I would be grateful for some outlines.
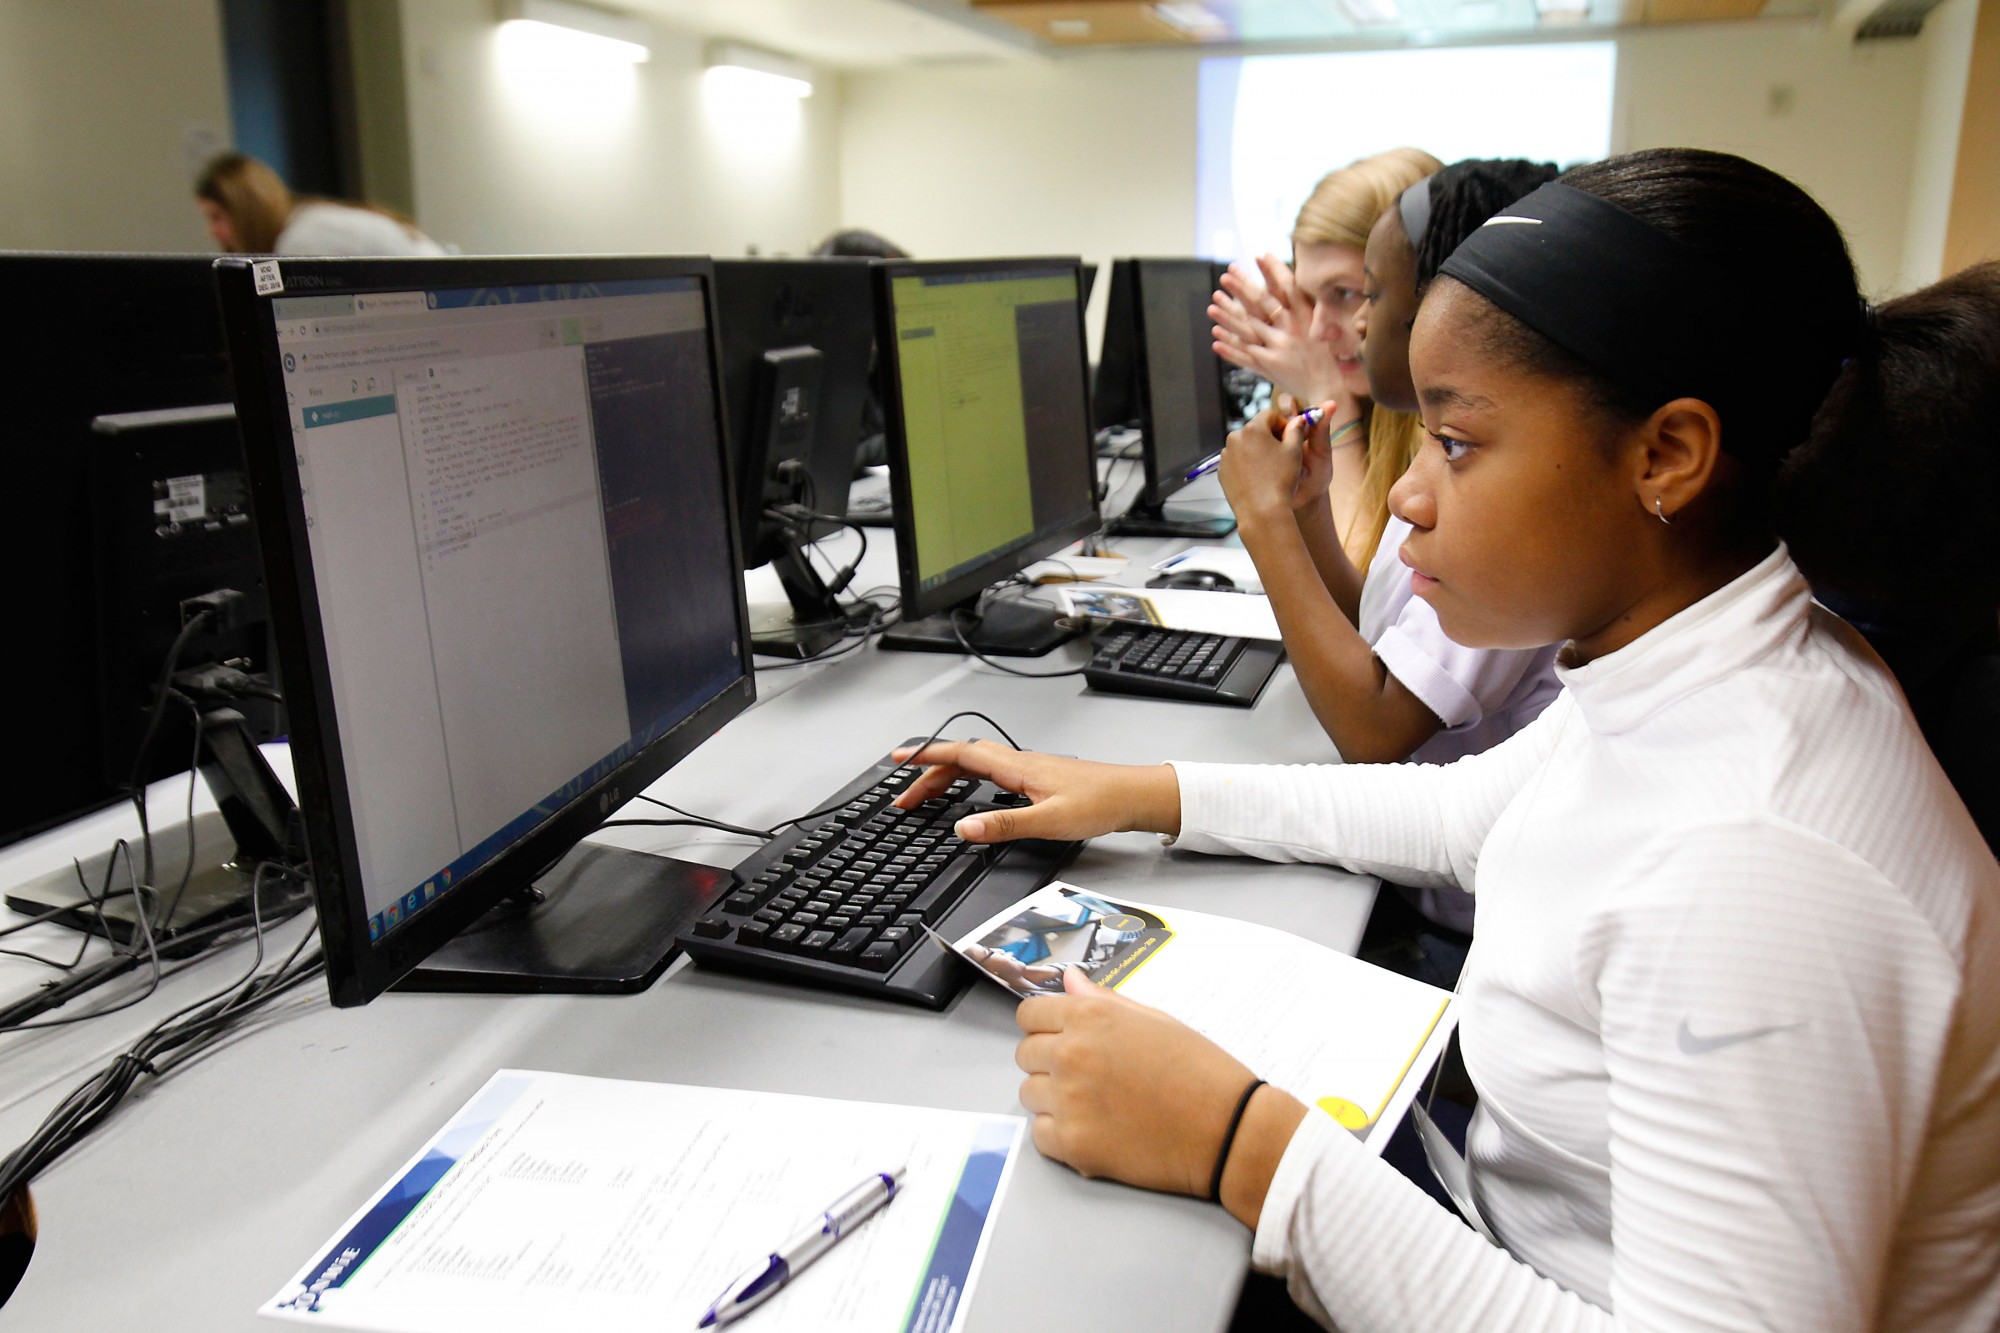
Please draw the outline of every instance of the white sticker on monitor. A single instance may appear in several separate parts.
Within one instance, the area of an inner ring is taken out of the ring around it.
[[[256,295],[265,296],[284,291],[284,287],[278,260],[265,260],[253,263],[253,276]]]
[[[171,523],[185,523],[205,518],[208,513],[206,479],[202,474],[166,478],[162,486],[156,486],[153,508],[156,519]]]

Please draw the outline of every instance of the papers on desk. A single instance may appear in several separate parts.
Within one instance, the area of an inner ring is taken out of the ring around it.
[[[1260,594],[1179,589],[1117,587],[1099,583],[1087,588],[1062,587],[1057,590],[1069,615],[1133,621],[1198,632],[1276,641],[1282,637],[1268,598]]]
[[[1080,968],[1092,981],[1168,1013],[1213,1040],[1263,1078],[1329,1115],[1377,1153],[1383,1149],[1450,1034],[1452,995],[1277,929],[1183,909],[1165,909],[1107,897],[1056,880],[973,930],[951,945],[1001,987],[1021,996],[1062,991],[1062,970]]]
[[[395,1333],[503,1333],[568,1329],[673,1333],[690,1330],[728,1284],[867,1175],[907,1166],[897,1198],[755,1312],[746,1326],[760,1333],[949,1333],[960,1326],[1022,1135],[1020,1118],[503,1069],[259,1312],[301,1322]]]

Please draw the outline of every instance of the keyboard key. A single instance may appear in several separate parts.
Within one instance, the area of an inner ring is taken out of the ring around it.
[[[870,929],[857,927],[847,930],[828,946],[827,954],[830,959],[837,961],[849,960],[858,956],[862,949],[871,942],[875,932]]]

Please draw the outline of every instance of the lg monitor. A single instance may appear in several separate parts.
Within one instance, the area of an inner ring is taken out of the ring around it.
[[[227,816],[245,813],[229,784],[241,776],[261,802],[279,787],[255,758],[254,743],[284,732],[257,545],[208,256],[0,255],[0,281],[29,316],[0,330],[0,376],[8,391],[10,476],[22,499],[0,530],[21,636],[0,672],[14,708],[0,806],[0,844],[35,833],[199,764]],[[287,815],[267,808],[275,827],[210,814],[188,829],[155,811],[152,877],[169,891],[145,901],[151,934],[167,939],[242,905],[249,881],[229,868],[241,843],[269,852],[288,835]],[[105,883],[127,884],[108,847],[73,871],[9,891],[8,903],[30,913],[64,912],[63,923],[134,938],[134,897],[94,904]],[[202,599],[227,593],[226,615],[192,616]],[[160,687],[174,649],[169,693]]]
[[[753,624],[753,647],[758,653],[807,658],[838,642],[846,628],[840,605],[806,551],[811,543],[837,530],[844,515],[869,384],[874,327],[867,259],[814,258],[787,260],[715,260],[715,294],[728,437],[732,449],[745,563],[751,567],[769,564],[777,571],[792,607],[781,622]]]
[[[883,636],[882,647],[1023,656],[1044,653],[1078,632],[1047,607],[1001,596],[981,599],[988,587],[1099,527],[1078,261],[1071,259],[1011,259],[955,262],[896,262],[876,266],[878,343],[883,350],[903,623]]]
[[[1114,262],[1096,397],[1099,426],[1134,423],[1141,433],[1142,485],[1130,508],[1106,527],[1116,535],[1208,537],[1226,535],[1236,527],[1231,516],[1167,515],[1166,501],[1189,483],[1188,473],[1221,449],[1230,429],[1225,363],[1212,351],[1212,325],[1206,313],[1218,280],[1218,266],[1204,259],[1127,259]]]
[[[714,334],[713,274],[706,259],[221,260],[217,273],[290,710],[292,751],[332,999],[359,1005],[394,983],[420,989],[617,991],[647,986],[672,958],[674,935],[728,884],[728,872],[581,841],[660,774],[753,701],[754,687]]]

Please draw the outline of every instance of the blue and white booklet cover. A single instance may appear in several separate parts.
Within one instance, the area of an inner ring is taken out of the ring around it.
[[[896,1198],[756,1310],[749,1326],[763,1333],[948,1333],[961,1327],[1026,1123],[1017,1117],[502,1069],[259,1312],[303,1323],[395,1333],[505,1333],[581,1327],[604,1333],[693,1329],[723,1289],[866,1176],[905,1168]]]

